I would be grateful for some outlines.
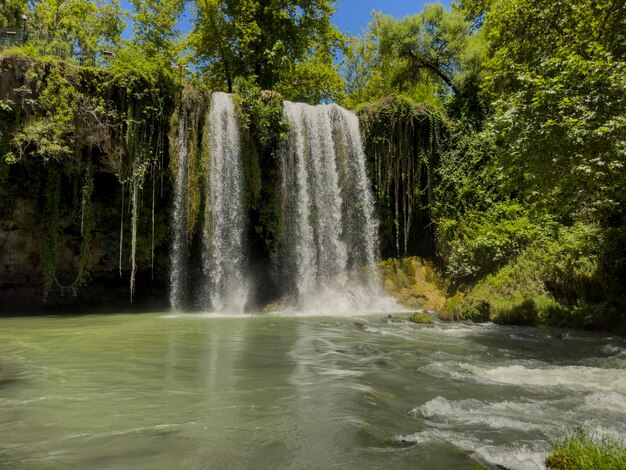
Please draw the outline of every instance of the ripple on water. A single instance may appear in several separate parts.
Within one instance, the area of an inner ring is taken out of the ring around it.
[[[563,366],[547,368],[531,368],[520,365],[503,366],[492,368],[487,368],[466,364],[460,366],[475,376],[475,377],[497,383],[527,387],[561,387],[569,390],[580,391],[594,390],[598,389],[626,393],[626,371],[618,369],[598,368],[582,366]]]
[[[436,377],[448,377],[456,379],[469,380],[485,384],[497,384],[515,386],[526,388],[552,388],[557,387],[575,391],[591,391],[600,390],[617,392],[622,394],[626,393],[626,370],[622,369],[579,366],[527,367],[519,364],[506,366],[484,367],[466,363],[448,361],[444,362],[434,362],[419,369],[423,372]]]
[[[602,412],[619,413],[626,416],[626,395],[612,391],[605,391],[603,392],[594,392],[586,396],[584,403],[581,407],[582,411]]]
[[[514,470],[526,470],[545,469],[544,462],[548,443],[544,441],[518,442],[513,445],[494,445],[486,441],[481,440],[468,433],[461,433],[436,429],[400,436],[396,436],[395,440],[402,443],[408,443],[423,444],[433,442],[447,442],[461,449],[474,452],[490,463]]]
[[[524,432],[539,431],[545,429],[545,420],[533,414],[531,422],[528,410],[543,408],[539,402],[513,402],[507,401],[491,403],[473,399],[455,401],[439,396],[420,406],[416,407],[410,412],[413,416],[426,418],[431,421],[464,426],[478,426],[482,428],[501,429],[505,428]]]

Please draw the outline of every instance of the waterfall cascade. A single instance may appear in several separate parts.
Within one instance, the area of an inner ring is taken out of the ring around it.
[[[174,148],[178,154],[177,171],[175,185],[173,216],[172,222],[174,227],[172,245],[170,256],[170,304],[174,310],[180,310],[184,307],[185,295],[185,287],[187,283],[187,246],[186,233],[188,210],[186,192],[188,177],[188,156],[187,133],[187,114],[182,108],[178,131]]]
[[[357,116],[336,105],[311,106],[307,104],[284,102],[284,115],[291,127],[281,152],[282,189],[283,195],[283,223],[281,266],[284,279],[292,282],[291,290],[297,297],[296,307],[300,310],[322,312],[343,312],[387,309],[389,301],[380,294],[378,275],[375,266],[378,249],[378,227],[374,215],[374,203],[366,173],[365,160]]]
[[[284,299],[276,305],[289,310],[311,313],[349,313],[397,309],[396,305],[381,294],[375,263],[378,257],[378,229],[357,116],[336,105],[310,105],[284,102],[283,114],[291,129],[272,163],[279,171],[269,186],[280,196],[272,206],[279,215],[278,251],[273,254],[275,282]],[[224,93],[213,93],[203,146],[207,152],[203,227],[201,246],[189,247],[187,193],[191,179],[187,141],[188,120],[182,111],[175,148],[178,152],[178,170],[175,185],[170,297],[172,308],[179,311],[190,305],[209,311],[244,312],[253,277],[248,266],[248,214],[244,201],[245,181],[241,131],[232,97]],[[196,272],[202,276],[193,275],[189,272],[196,258]],[[264,279],[256,287],[262,290]]]
[[[245,273],[246,267],[246,247],[244,242],[245,218],[243,199],[243,181],[242,148],[240,130],[232,95],[218,92],[213,94],[209,116],[208,144],[210,157],[207,188],[204,234],[203,271],[206,277],[204,299],[209,309],[217,311],[243,312],[247,299],[248,286]]]

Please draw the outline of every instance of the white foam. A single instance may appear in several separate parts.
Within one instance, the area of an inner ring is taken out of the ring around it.
[[[547,453],[548,443],[545,441],[541,441],[513,446],[497,446],[485,441],[478,439],[467,433],[458,433],[433,429],[405,436],[396,436],[396,440],[403,442],[413,442],[417,444],[429,442],[447,442],[465,450],[473,451],[487,461],[495,465],[500,465],[513,470],[526,470],[545,469],[544,461]]]
[[[492,403],[472,399],[457,401],[450,401],[443,397],[438,397],[410,411],[415,416],[420,416],[435,420],[442,420],[446,423],[465,426],[479,426],[494,429],[512,429],[526,432],[543,430],[545,426],[541,419],[535,420],[536,416],[532,416],[534,422],[529,422],[530,417],[528,410],[536,407],[537,403],[517,403],[508,401]]]
[[[626,414],[626,395],[617,392],[609,391],[605,391],[603,392],[595,392],[585,397],[584,404],[579,408],[584,411],[605,412]]]
[[[614,391],[622,394],[626,394],[626,370],[622,369],[581,366],[556,366],[540,368],[533,368],[520,365],[501,366],[492,368],[488,368],[472,364],[449,361],[435,362],[421,368],[421,371],[437,377],[447,377],[472,380],[480,383],[509,385],[530,388],[550,388],[557,387],[575,391]]]
[[[581,366],[561,366],[549,368],[530,368],[520,365],[503,366],[492,368],[485,368],[468,364],[462,364],[461,368],[469,372],[476,377],[495,383],[528,387],[560,387],[575,391],[602,390],[615,391],[621,393],[626,393],[626,371],[619,369],[610,369]]]

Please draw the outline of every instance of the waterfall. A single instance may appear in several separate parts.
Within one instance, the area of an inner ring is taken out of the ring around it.
[[[276,292],[284,297],[273,306],[308,313],[360,313],[385,310],[397,310],[397,305],[382,294],[376,263],[378,256],[378,226],[374,214],[374,201],[367,172],[358,119],[354,114],[336,105],[310,105],[284,102],[283,114],[289,125],[289,131],[273,160],[265,162],[280,171],[275,180],[264,181],[276,197],[267,210],[277,211],[276,250],[268,254],[274,263],[270,281],[277,284]],[[212,95],[203,141],[203,159],[194,150],[195,140],[186,141],[198,125],[186,110],[182,110],[172,155],[178,165],[175,182],[170,281],[170,302],[175,312],[190,307],[213,312],[242,313],[249,301],[254,303],[253,289],[263,289],[269,279],[253,277],[249,252],[248,209],[244,203],[245,185],[242,135],[232,95],[217,92]],[[191,200],[198,207],[197,196],[190,196],[191,185],[197,193],[202,185],[204,214],[202,230],[188,232],[197,211],[189,205]],[[201,184],[192,171],[197,167],[205,176]]]
[[[297,308],[301,310],[343,312],[382,309],[381,302],[388,303],[381,295],[375,266],[378,247],[377,225],[374,215],[374,203],[366,173],[365,160],[357,116],[336,105],[312,106],[298,103],[284,102],[284,115],[290,125],[289,134],[280,153],[282,177],[282,209],[283,227],[280,262],[283,278],[297,298]]]
[[[212,95],[211,105],[208,120],[208,135],[209,159],[204,234],[203,271],[206,277],[204,289],[204,303],[210,310],[217,311],[242,312],[246,304],[248,287],[245,272],[246,268],[245,223],[243,196],[243,181],[242,148],[240,130],[232,97],[225,93],[217,92]]]
[[[187,275],[187,240],[186,233],[188,212],[187,207],[188,156],[187,133],[187,113],[182,109],[176,141],[173,148],[178,154],[178,164],[175,182],[174,203],[172,223],[173,229],[173,240],[170,255],[170,305],[176,311],[180,311],[184,304],[185,298],[184,294]]]

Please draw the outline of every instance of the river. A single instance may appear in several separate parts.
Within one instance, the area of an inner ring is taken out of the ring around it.
[[[582,423],[626,440],[626,341],[622,338],[576,331],[483,325],[437,323],[434,327],[383,322],[383,317],[225,316],[143,314],[16,318],[0,319],[0,469],[201,469],[283,469],[494,468],[498,465],[513,469],[543,468],[543,461],[552,442]]]

